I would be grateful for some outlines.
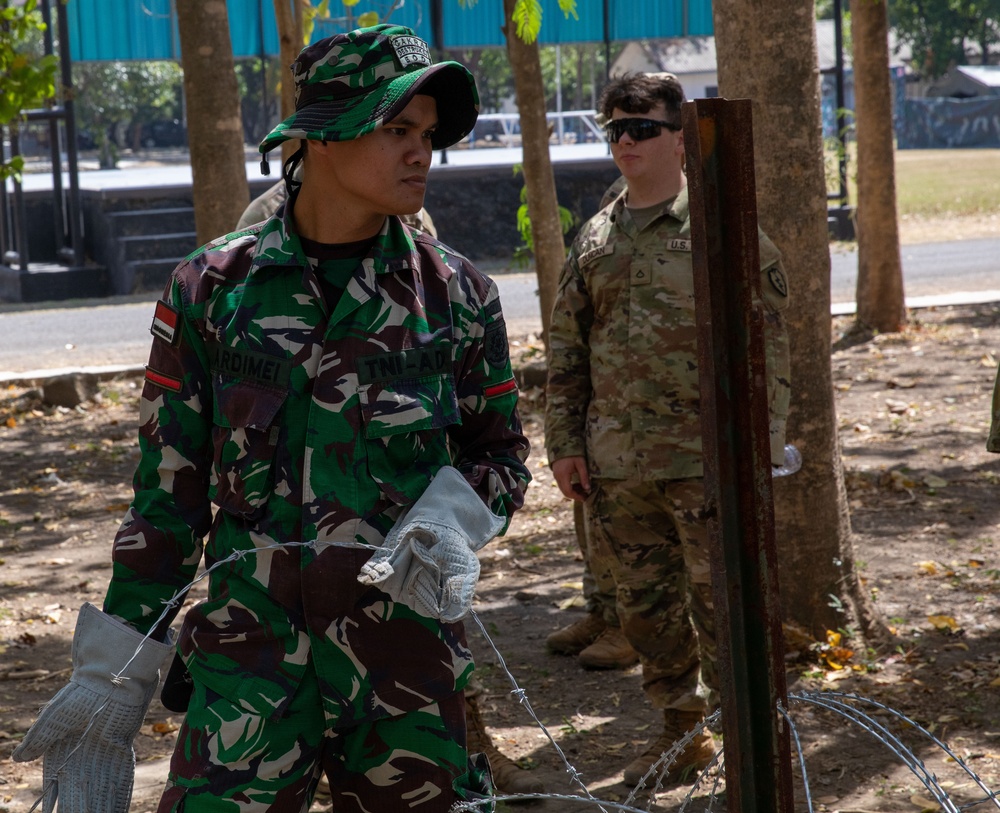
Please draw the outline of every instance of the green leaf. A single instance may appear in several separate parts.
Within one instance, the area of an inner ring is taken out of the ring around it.
[[[512,13],[512,20],[515,24],[517,36],[525,43],[530,44],[535,42],[541,27],[542,15],[542,9],[538,0],[516,0],[515,6]]]
[[[577,12],[577,7],[576,0],[558,0],[559,9],[564,13],[565,18],[569,19],[572,15],[573,19],[579,20],[579,16]]]

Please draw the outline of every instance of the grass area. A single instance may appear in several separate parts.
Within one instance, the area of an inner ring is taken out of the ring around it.
[[[997,211],[1000,206],[1000,149],[952,149],[948,150],[905,150],[896,152],[896,177],[898,209],[901,215],[935,216],[947,214],[958,215],[978,215]]]
[[[901,217],[974,216],[1000,212],[1000,149],[942,149],[938,150],[900,150],[896,152],[896,179],[898,211]],[[854,179],[856,165],[851,154],[848,163],[848,193],[852,203],[857,201]]]

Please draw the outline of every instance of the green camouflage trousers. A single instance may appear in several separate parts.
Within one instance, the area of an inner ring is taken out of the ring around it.
[[[413,810],[417,813],[445,813],[457,800],[481,798],[478,794],[487,791],[485,771],[473,769],[466,754],[464,696],[461,691],[441,702],[401,716],[366,721],[347,730],[326,731],[318,683],[311,668],[292,701],[279,717],[265,718],[236,699],[218,695],[195,679],[191,702],[172,757],[167,785],[157,813],[303,813],[308,810],[321,773],[326,772],[333,796],[333,811],[349,812]]]
[[[643,686],[654,707],[703,711],[718,704],[715,628],[702,478],[652,481],[602,479],[596,482],[586,506],[588,559],[597,594],[614,595],[617,615],[626,638],[639,654],[643,672]]]

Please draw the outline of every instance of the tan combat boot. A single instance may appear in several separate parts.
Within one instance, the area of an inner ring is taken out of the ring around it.
[[[504,794],[538,794],[544,792],[544,786],[540,779],[520,767],[497,749],[483,723],[476,698],[466,695],[467,749],[471,753],[484,753],[490,765],[493,781],[497,791]]]
[[[625,669],[631,667],[639,661],[639,655],[633,648],[626,638],[621,629],[617,627],[607,627],[592,644],[583,649],[578,656],[579,663],[586,668],[593,669]]]
[[[607,628],[607,624],[598,613],[588,613],[585,617],[549,635],[546,640],[546,646],[552,653],[566,655],[576,655],[594,642],[603,631]]]
[[[693,780],[713,761],[716,751],[713,738],[707,730],[700,731],[669,766],[661,765],[643,782],[643,779],[657,761],[691,730],[702,722],[704,716],[699,712],[688,712],[669,709],[664,711],[664,730],[650,746],[627,766],[624,772],[623,783],[633,788],[642,782],[644,786],[651,789],[657,785],[658,776],[662,775],[661,788]]]

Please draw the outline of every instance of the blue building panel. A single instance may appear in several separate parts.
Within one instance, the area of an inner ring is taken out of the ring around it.
[[[142,3],[131,0],[120,0],[114,9],[109,9],[109,0],[70,0],[66,6],[70,38],[71,58],[77,61],[140,60],[171,59],[176,58],[173,48],[173,21],[169,0],[147,0],[146,13]]]
[[[577,0],[577,16],[566,17],[555,0],[542,0],[543,20],[539,41],[545,45],[664,38],[713,34],[710,0]],[[71,56],[76,61],[180,59],[179,44],[171,0],[68,0]],[[464,6],[457,0],[442,0],[443,46],[447,48],[478,48],[504,45],[502,0],[481,0]],[[272,0],[227,0],[234,56],[238,57],[277,56],[279,48]],[[393,13],[390,21],[410,27],[432,44],[431,0],[406,0]],[[350,10],[352,16],[329,21],[318,21],[313,34],[313,40],[355,27],[356,16],[372,9],[384,14],[386,3],[363,0]]]

